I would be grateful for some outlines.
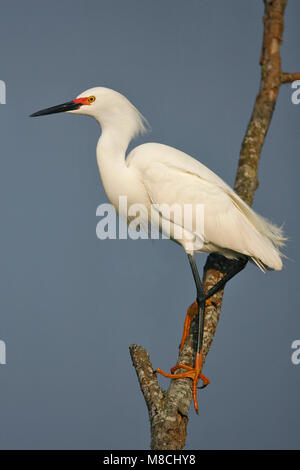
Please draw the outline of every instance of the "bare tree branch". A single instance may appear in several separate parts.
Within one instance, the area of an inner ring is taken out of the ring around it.
[[[281,82],[282,84],[287,83],[294,82],[292,81],[300,80],[300,73],[282,73],[281,78]]]
[[[260,87],[241,148],[235,184],[235,190],[243,200],[252,205],[255,191],[258,186],[258,168],[261,152],[275,107],[280,85],[300,78],[300,74],[287,74],[282,72],[281,67],[280,47],[282,40],[285,8],[288,0],[264,0],[265,10],[263,19],[264,27],[262,50],[260,62],[261,68],[261,78]],[[141,346],[132,345],[130,349],[131,355],[148,408],[151,427],[151,448],[159,450],[166,449],[182,449],[185,443],[188,420],[188,412],[192,399],[192,382],[189,378],[172,380],[168,390],[164,393],[160,388],[152,368],[148,354]],[[206,309],[203,345],[203,354],[204,360],[212,343],[220,315],[223,296],[223,290],[214,295],[212,299],[214,303]],[[207,259],[204,269],[204,286],[207,291],[220,280],[228,269],[231,262],[220,255],[210,254]],[[178,362],[193,365],[194,343],[197,337],[197,324],[193,320],[189,336],[178,358]]]

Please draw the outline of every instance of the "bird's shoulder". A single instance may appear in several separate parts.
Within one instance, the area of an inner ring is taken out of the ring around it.
[[[200,179],[204,182],[210,183],[226,192],[231,192],[232,188],[228,185],[215,173],[195,158],[173,147],[158,143],[150,142],[141,145],[133,149],[128,156],[126,160],[127,166],[138,171],[145,176],[150,174],[154,177],[161,178],[173,177],[178,180],[182,176],[189,176],[194,179],[195,178]]]

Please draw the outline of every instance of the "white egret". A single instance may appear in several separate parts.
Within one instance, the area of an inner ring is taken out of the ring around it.
[[[194,368],[181,364],[170,370],[174,372],[177,368],[184,368],[187,372],[179,374],[167,374],[159,369],[157,371],[170,378],[190,377],[193,381],[193,395],[196,412],[198,409],[196,391],[199,378],[203,379],[203,387],[210,383],[202,374],[202,347],[205,311],[205,303],[211,296],[224,286],[227,281],[244,268],[249,259],[262,269],[282,270],[282,262],[279,247],[284,244],[285,239],[281,229],[256,213],[218,176],[194,158],[172,147],[157,143],[147,143],[134,148],[126,158],[126,150],[132,138],[145,130],[145,119],[126,97],[115,91],[102,87],[96,87],[83,92],[75,99],[66,103],[36,112],[31,117],[63,112],[93,116],[100,124],[102,131],[97,147],[97,161],[104,188],[108,198],[118,211],[119,196],[127,196],[129,205],[139,204],[146,209],[143,214],[145,224],[149,222],[149,215],[154,204],[158,213],[159,227],[163,232],[163,222],[167,219],[170,225],[171,238],[182,245],[188,256],[196,287],[196,299],[199,316],[198,340]],[[231,269],[207,294],[204,291],[194,258],[194,252],[216,252],[228,258],[236,260]],[[163,204],[169,207],[175,204],[196,206],[198,204],[204,204],[204,233],[197,231],[194,213],[190,216],[188,227],[170,212],[160,210]],[[188,332],[190,316],[188,312],[181,348]],[[182,229],[182,236],[178,238],[173,236],[179,224]]]

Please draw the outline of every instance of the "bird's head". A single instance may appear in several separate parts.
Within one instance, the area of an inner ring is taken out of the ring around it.
[[[113,90],[109,90],[101,87],[96,87],[85,91],[72,100],[52,107],[46,108],[32,114],[30,117],[36,117],[45,115],[61,113],[66,112],[74,114],[84,114],[96,117],[99,112],[103,106],[103,97],[110,95],[110,91],[114,93]]]
[[[72,100],[59,105],[43,109],[30,115],[30,117],[34,117],[52,114],[61,113],[82,114],[91,116],[98,120],[102,128],[105,126],[116,125],[120,128],[127,128],[134,135],[145,130],[147,122],[139,112],[130,102],[127,98],[118,92],[104,87],[95,87],[85,91]]]

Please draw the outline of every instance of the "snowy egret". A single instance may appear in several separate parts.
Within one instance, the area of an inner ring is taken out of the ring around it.
[[[174,204],[204,205],[204,233],[197,233],[194,214],[189,222],[189,229],[183,224],[182,238],[172,237],[180,221],[169,212],[159,212],[159,229],[163,231],[162,224],[167,218],[171,228],[171,237],[185,249],[191,268],[196,287],[196,300],[199,318],[198,339],[194,368],[179,363],[170,372],[182,367],[187,372],[176,374],[167,374],[160,369],[156,370],[171,379],[187,377],[193,379],[193,395],[196,412],[198,408],[196,393],[198,380],[202,378],[204,387],[210,382],[202,374],[202,346],[206,303],[210,297],[223,287],[227,281],[244,268],[248,260],[252,261],[261,269],[281,270],[282,264],[279,247],[283,245],[285,240],[281,229],[253,211],[222,179],[194,158],[172,147],[157,143],[147,143],[134,148],[126,158],[126,150],[132,138],[144,131],[146,121],[137,109],[121,93],[102,87],[96,87],[83,92],[75,99],[60,105],[45,109],[31,115],[32,117],[64,112],[89,115],[95,118],[100,124],[102,131],[97,147],[97,159],[100,175],[108,198],[117,210],[120,196],[127,196],[129,204],[139,204],[147,209],[143,214],[145,225],[149,222],[150,207],[172,206]],[[218,253],[230,259],[236,260],[231,268],[215,286],[205,293],[194,258],[194,252]],[[184,344],[190,325],[190,310],[188,312],[180,348]]]

